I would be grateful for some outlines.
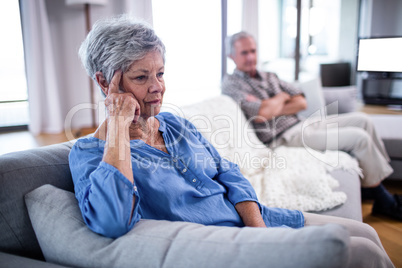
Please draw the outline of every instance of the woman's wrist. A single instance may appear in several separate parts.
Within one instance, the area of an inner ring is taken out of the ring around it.
[[[112,116],[108,118],[107,119],[107,130],[106,141],[112,145],[119,144],[115,142],[117,142],[121,143],[122,140],[127,141],[129,141],[129,124],[125,121],[123,116]]]
[[[115,118],[112,117],[107,119],[107,128],[105,148],[103,157],[103,161],[119,169],[122,174],[126,176],[130,181],[133,181],[133,176],[131,166],[130,141],[129,135],[128,126],[122,124],[122,120],[117,117]]]
[[[261,213],[259,207],[257,203],[253,201],[243,201],[245,202],[240,202],[235,205],[235,208],[242,219],[245,226],[254,227],[266,227],[266,225],[262,218]]]

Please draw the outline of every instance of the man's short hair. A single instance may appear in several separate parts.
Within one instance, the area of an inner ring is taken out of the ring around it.
[[[245,38],[250,38],[250,37],[255,40],[254,37],[250,34],[244,31],[243,31],[236,33],[226,38],[226,55],[229,56],[234,55],[235,51],[234,47],[234,43],[239,40]]]

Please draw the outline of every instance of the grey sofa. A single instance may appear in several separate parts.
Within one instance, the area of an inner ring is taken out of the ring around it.
[[[398,180],[402,180],[402,134],[401,137],[397,138],[383,138],[383,141],[386,149],[389,155],[391,160],[390,164],[394,171],[389,177],[388,179]]]
[[[376,128],[378,134],[383,141],[390,158],[391,159],[390,164],[395,171],[386,179],[398,180],[402,180],[402,114],[400,115],[375,114],[371,114],[370,116]]]
[[[100,236],[90,231],[83,222],[73,192],[73,185],[68,163],[68,156],[72,142],[58,144],[25,151],[11,153],[0,156],[0,267],[164,267],[343,267],[347,267],[349,258],[349,240],[347,232],[343,227],[332,224],[297,229],[281,228],[244,228],[205,226],[196,223],[142,220],[127,234],[117,239],[111,239]],[[340,181],[340,188],[349,197],[344,205],[320,213],[361,220],[360,183],[357,175],[340,170],[335,170],[332,175]]]

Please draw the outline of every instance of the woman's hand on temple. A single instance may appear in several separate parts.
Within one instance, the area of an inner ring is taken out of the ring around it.
[[[109,119],[117,119],[119,122],[121,119],[130,126],[131,122],[137,123],[140,115],[140,106],[138,102],[132,93],[123,92],[119,92],[119,86],[122,75],[122,72],[119,70],[115,72],[115,73],[109,85],[106,99],[105,100],[105,105],[107,109]]]
[[[107,96],[105,100],[105,104],[108,114],[106,122],[107,125],[105,151],[102,160],[107,163],[117,168],[131,183],[134,180],[131,164],[129,126],[138,121],[140,113],[140,106],[133,94],[129,93],[119,92],[119,86],[122,75],[122,71],[116,71],[107,89]]]

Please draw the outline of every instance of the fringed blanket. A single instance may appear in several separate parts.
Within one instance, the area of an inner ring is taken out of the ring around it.
[[[233,162],[238,164],[242,173],[251,183],[255,189],[259,199],[262,204],[273,207],[277,207],[307,211],[319,211],[329,209],[344,203],[347,198],[345,193],[333,190],[340,185],[329,173],[334,167],[344,169],[350,171],[360,172],[357,162],[347,154],[342,152],[327,151],[320,160],[312,155],[303,148],[280,147],[273,151],[266,149],[266,156],[259,155],[263,159],[259,168],[257,167],[258,161],[254,160],[255,166],[244,166],[244,161],[239,161],[241,157],[234,157]],[[226,154],[223,149],[221,151],[222,156]],[[250,155],[255,154],[251,150]]]

